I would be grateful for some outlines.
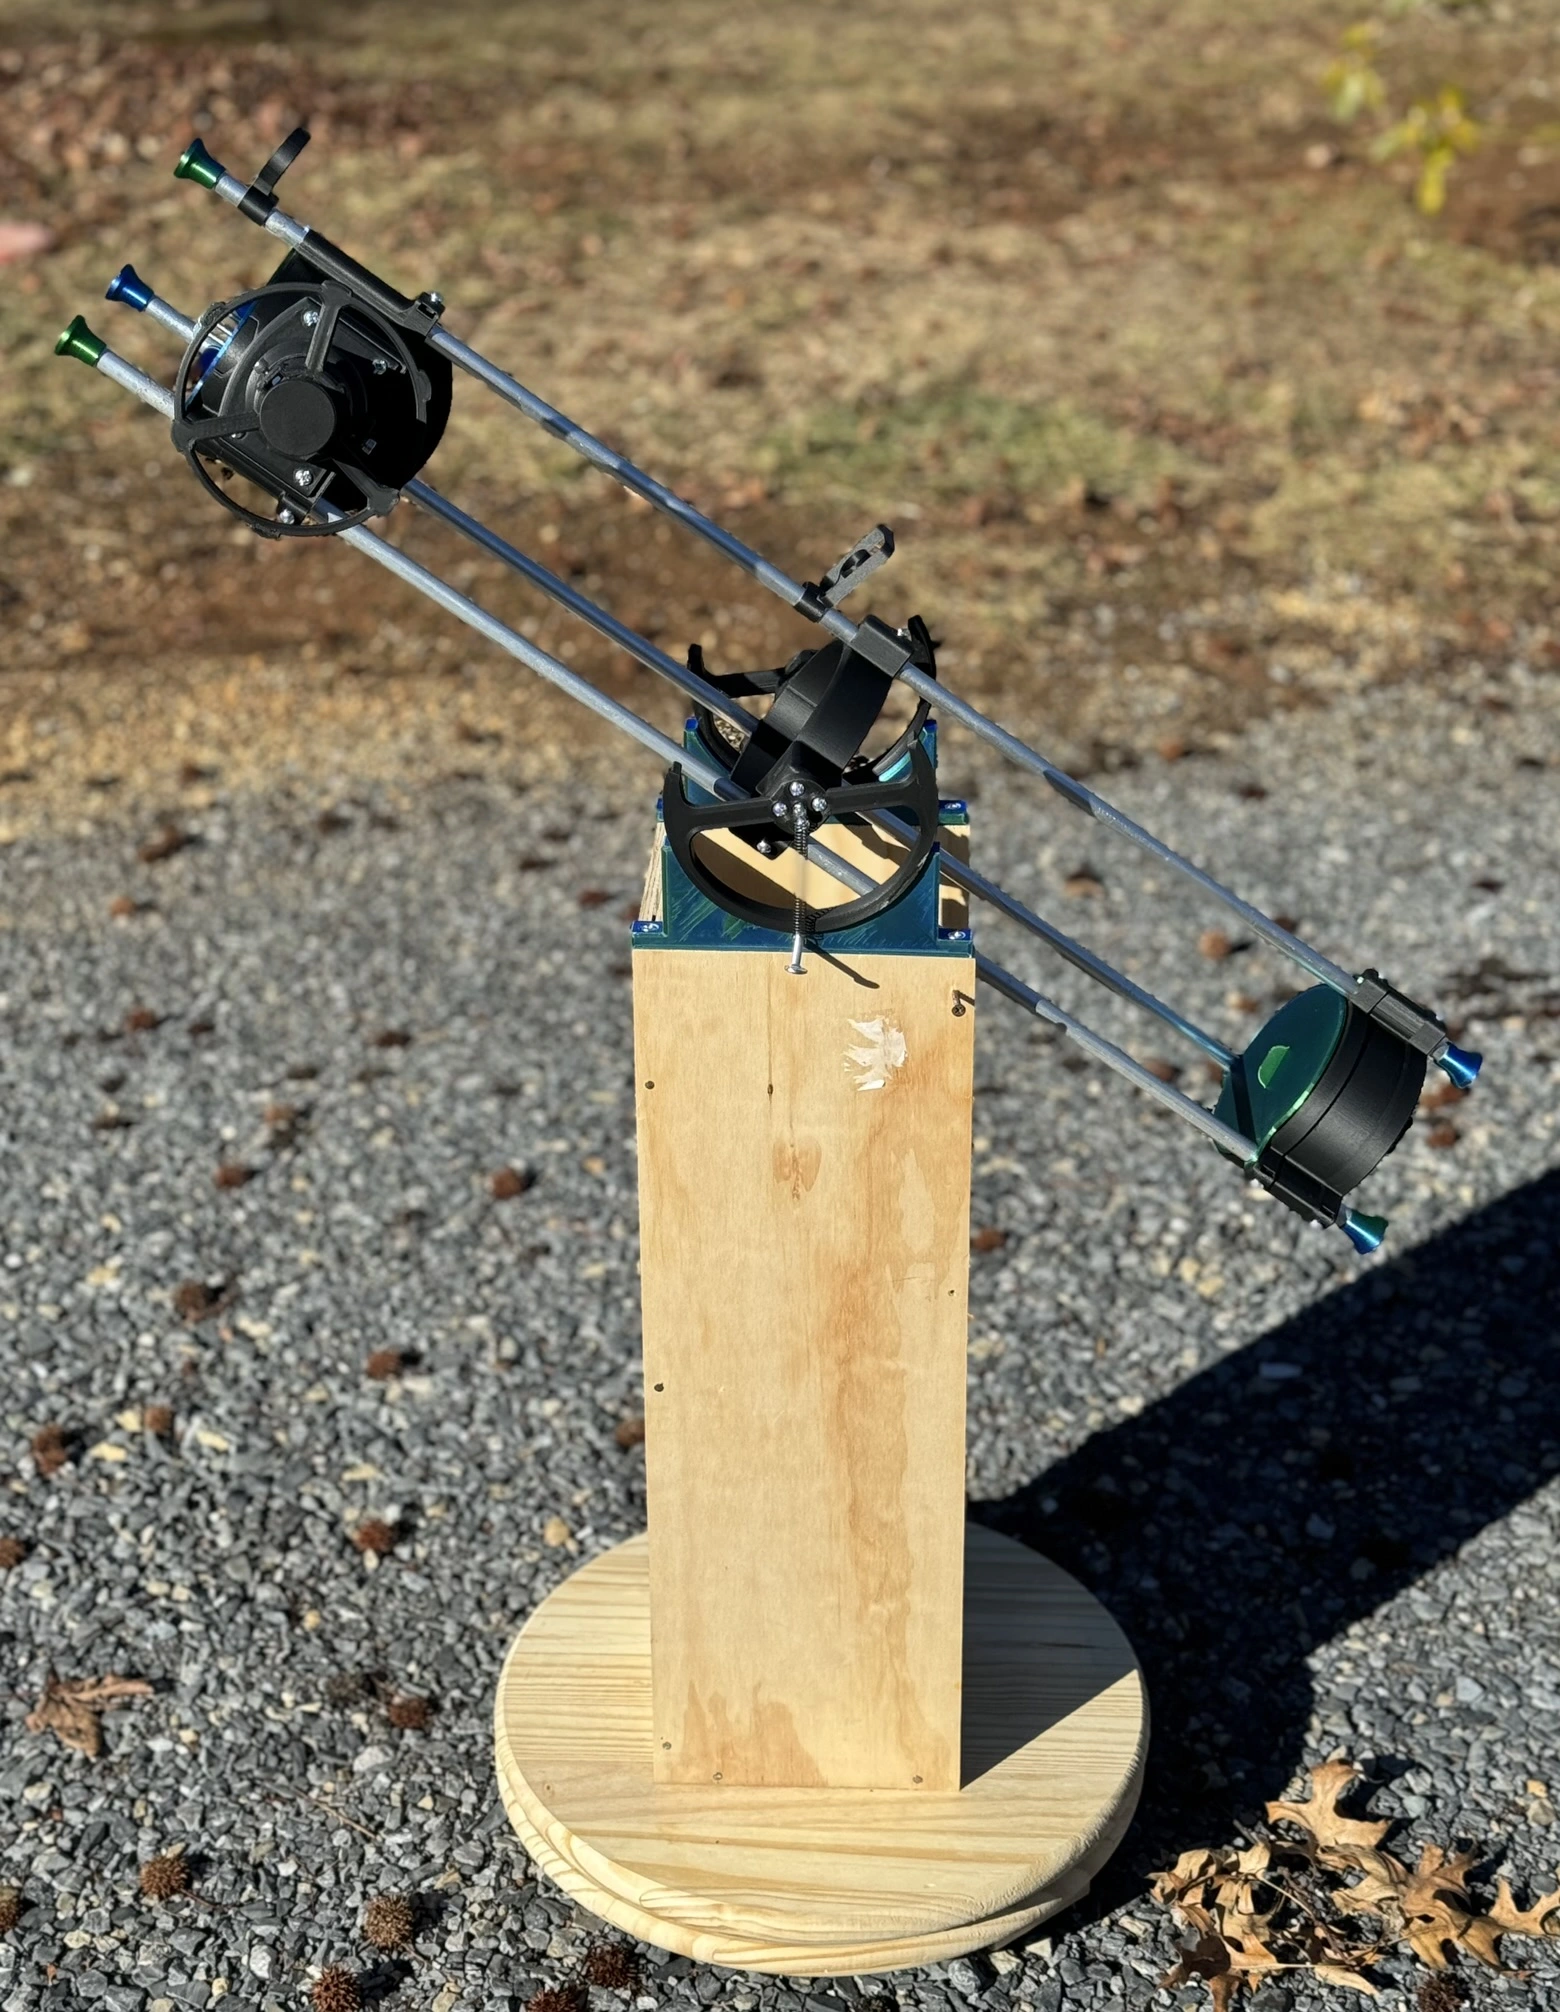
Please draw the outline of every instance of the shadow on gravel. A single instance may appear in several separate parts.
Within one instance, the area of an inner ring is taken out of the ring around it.
[[[1004,1498],[972,1504],[974,1518],[1042,1550],[1099,1594],[1128,1632],[1144,1665],[1154,1719],[1146,1794],[1127,1849],[1098,1882],[1088,1911],[1107,1908],[1182,1850],[1229,1839],[1233,1821],[1281,1793],[1300,1760],[1313,1700],[1305,1659],[1313,1649],[1396,1594],[1560,1471],[1560,1381],[1553,1372],[1560,1327],[1560,1171],[1511,1193],[1410,1254],[1337,1291]]]

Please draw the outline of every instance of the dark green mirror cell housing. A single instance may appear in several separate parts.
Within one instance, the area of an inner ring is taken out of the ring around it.
[[[1313,1220],[1330,1224],[1340,1221],[1345,1197],[1395,1147],[1410,1123],[1425,1076],[1427,1055],[1378,1019],[1358,1009],[1330,987],[1317,986],[1286,1002],[1229,1068],[1215,1114],[1259,1147],[1254,1176],[1290,1207]]]

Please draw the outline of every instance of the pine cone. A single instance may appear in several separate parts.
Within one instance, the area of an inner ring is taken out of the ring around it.
[[[527,2001],[525,2012],[588,2012],[589,2000],[587,1988],[580,1983],[568,1983],[558,1987],[539,1990]]]
[[[414,1909],[411,1900],[403,1895],[379,1895],[369,1901],[363,1919],[363,1935],[376,1948],[389,1951],[403,1948],[412,1941],[415,1930]]]
[[[23,1897],[20,1889],[13,1886],[0,1886],[0,1934],[7,1934],[16,1927],[22,1911]]]
[[[357,1975],[343,1966],[333,1965],[324,1970],[311,1988],[310,1996],[315,2012],[359,2012],[361,1999]]]
[[[392,1725],[402,1729],[421,1730],[427,1728],[432,1712],[432,1704],[427,1698],[411,1695],[397,1695],[390,1698],[385,1705],[386,1715]]]
[[[629,1947],[618,1943],[600,1943],[591,1948],[585,1956],[583,1967],[585,1978],[590,1985],[615,1992],[633,1993],[640,1982],[641,1970],[637,1956]]]
[[[142,1894],[147,1898],[156,1901],[167,1900],[188,1890],[190,1883],[190,1870],[183,1853],[165,1853],[148,1861],[140,1867],[139,1882]]]

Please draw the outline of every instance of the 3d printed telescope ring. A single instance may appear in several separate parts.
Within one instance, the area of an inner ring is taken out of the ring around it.
[[[1215,1113],[1260,1147],[1254,1176],[1297,1212],[1328,1224],[1341,1221],[1345,1198],[1398,1144],[1411,1122],[1427,1069],[1427,1054],[1327,987],[1318,985],[1287,1001],[1231,1065]]]
[[[913,885],[927,865],[937,841],[939,810],[935,770],[923,744],[912,747],[905,772],[892,778],[817,790],[817,799],[827,807],[821,816],[848,818],[873,807],[908,811],[916,829],[903,862],[875,890],[834,906],[804,909],[805,934],[819,936],[861,926],[894,905]],[[662,809],[666,838],[683,872],[704,897],[747,923],[791,936],[796,926],[796,907],[761,901],[734,888],[714,874],[693,843],[701,831],[738,830],[782,839],[786,829],[775,822],[767,799],[697,804],[689,798],[681,765],[673,765],[664,780]]]
[[[301,254],[292,252],[266,285],[209,307],[196,324],[176,375],[173,441],[201,483],[228,511],[263,536],[327,537],[393,508],[402,484],[418,472],[441,437],[449,406],[450,367],[431,354],[417,355],[398,328],[350,289],[315,271]],[[278,514],[268,519],[227,493],[212,475],[211,463],[228,467],[277,499]],[[340,513],[326,521],[314,508],[327,494]]]

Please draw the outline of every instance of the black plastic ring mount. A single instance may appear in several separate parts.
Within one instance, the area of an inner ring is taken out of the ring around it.
[[[1299,1213],[1329,1224],[1337,1219],[1345,1197],[1394,1149],[1410,1125],[1428,1066],[1425,1054],[1375,1017],[1350,1005],[1334,1052],[1317,1083],[1300,1108],[1273,1134],[1255,1165],[1256,1178]]]
[[[935,769],[922,744],[910,749],[908,773],[895,779],[816,790],[827,808],[818,816],[852,817],[873,808],[904,810],[913,817],[917,829],[905,859],[889,878],[871,892],[833,907],[803,909],[806,935],[829,935],[865,924],[900,901],[924,869],[937,841],[940,808]],[[694,886],[714,904],[751,925],[787,935],[796,927],[796,907],[765,902],[736,890],[714,874],[696,852],[694,841],[701,832],[736,829],[749,837],[789,838],[788,833],[773,817],[769,801],[752,798],[700,806],[689,800],[682,764],[674,764],[663,784],[663,821],[667,838],[680,867]]]

